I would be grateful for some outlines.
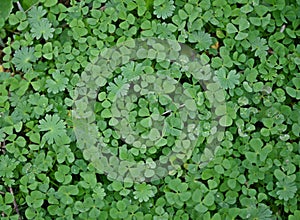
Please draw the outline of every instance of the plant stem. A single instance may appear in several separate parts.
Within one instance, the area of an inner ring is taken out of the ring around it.
[[[17,5],[20,11],[24,12],[24,10],[19,1],[17,1]]]
[[[14,198],[13,203],[14,204],[14,208],[16,212],[19,216],[19,220],[22,220],[22,217],[21,217],[17,203],[15,199],[14,193],[12,187],[9,187],[9,190],[13,197]]]
[[[1,37],[0,40],[0,46],[4,48],[5,46],[4,42],[3,41]]]
[[[280,30],[281,33],[283,33],[286,27],[285,23],[284,26],[283,24]]]

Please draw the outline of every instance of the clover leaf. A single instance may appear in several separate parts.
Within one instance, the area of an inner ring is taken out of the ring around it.
[[[65,205],[72,204],[74,201],[75,200],[71,197],[77,195],[79,192],[78,187],[75,185],[68,185],[66,186],[60,186],[57,192],[57,196],[63,204],[67,204]]]
[[[38,191],[34,191],[29,194],[31,195],[26,196],[26,202],[28,202],[32,208],[36,209],[40,207],[41,207],[44,202],[44,200],[46,196],[42,192]]]

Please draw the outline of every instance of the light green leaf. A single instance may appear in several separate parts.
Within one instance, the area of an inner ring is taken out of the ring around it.
[[[292,81],[298,91],[300,88],[300,78],[293,78]]]
[[[57,4],[58,2],[58,0],[46,0],[44,4],[46,8],[47,7],[51,7]]]
[[[232,23],[228,23],[226,26],[226,31],[230,34],[238,32],[238,30]]]
[[[143,127],[148,128],[150,128],[152,126],[152,122],[151,117],[147,117],[147,118],[142,119],[140,123]]]
[[[152,128],[149,133],[149,138],[151,141],[155,141],[159,139],[160,137],[160,133],[158,129],[156,128]]]
[[[196,111],[197,109],[197,107],[195,101],[192,99],[187,99],[187,101],[186,99],[184,103],[186,107],[186,108],[191,111]]]
[[[215,197],[214,199],[214,194],[211,192],[210,192],[205,196],[203,201],[204,205],[208,206],[208,207],[213,205],[214,203]]]
[[[163,83],[163,86],[164,92],[168,94],[168,93],[172,93],[175,89],[175,85],[170,81],[169,80],[165,80]]]
[[[239,32],[235,38],[235,40],[242,40],[248,37],[248,33],[240,32]]]
[[[224,117],[223,115],[219,121],[220,125],[224,127],[228,127],[228,126],[232,125],[233,121],[232,118],[226,115],[224,115]]]

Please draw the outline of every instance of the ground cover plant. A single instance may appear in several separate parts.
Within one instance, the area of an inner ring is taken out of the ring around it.
[[[38,0],[0,0],[0,211],[1,219],[76,219],[202,219],[255,219],[260,220],[279,219],[300,220],[299,196],[300,176],[300,70],[300,0],[294,0],[133,0]]]

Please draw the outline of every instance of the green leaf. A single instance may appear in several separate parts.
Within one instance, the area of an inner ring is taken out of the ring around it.
[[[47,79],[46,82],[46,87],[49,93],[57,94],[59,92],[64,91],[67,85],[69,80],[68,78],[64,76],[65,75],[59,72],[60,71],[55,71],[52,75],[53,79]]]
[[[155,175],[155,171],[148,169],[145,171],[145,177],[148,178],[153,177]]]
[[[215,112],[217,116],[221,116],[226,114],[226,106],[224,105],[219,105],[216,107],[216,111]]]
[[[138,199],[139,202],[146,202],[152,197],[154,197],[156,190],[155,186],[152,186],[145,183],[139,184],[138,183],[134,185],[134,187],[135,191],[133,192],[135,200],[136,199]]]
[[[228,23],[226,26],[226,31],[230,34],[238,32],[238,30],[232,23]]]
[[[6,20],[11,12],[13,4],[12,6],[12,0],[3,0],[1,1],[0,14],[0,20],[2,17],[5,21]]]
[[[195,101],[192,99],[187,99],[187,101],[186,99],[184,103],[186,107],[189,111],[196,111],[197,109],[197,107]]]
[[[265,127],[270,128],[274,127],[273,126],[274,120],[273,118],[263,118],[262,121]]]
[[[294,88],[287,86],[286,88],[286,92],[289,93],[287,94],[294,98],[296,98],[297,94],[297,92]]]
[[[227,115],[225,115],[221,117],[219,121],[220,125],[224,127],[226,127],[231,126],[233,122],[232,118]]]
[[[30,207],[28,207],[25,212],[25,216],[29,219],[34,219],[34,218],[36,215],[36,210],[34,208]]]
[[[235,70],[230,70],[228,74],[226,74],[226,70],[223,68],[219,70],[216,73],[218,79],[222,88],[227,89],[231,89],[235,88],[235,85],[237,85],[241,82],[239,82],[239,77],[240,77],[236,72]]]
[[[172,16],[175,9],[174,2],[173,0],[155,0],[153,1],[154,9],[153,13],[159,18],[165,19]]]
[[[261,19],[258,17],[250,17],[249,20],[253,25],[257,26],[261,26]]]
[[[259,154],[260,158],[260,161],[265,161],[268,156],[269,153],[271,153],[273,148],[271,144],[267,144],[261,151],[260,156]]]
[[[212,41],[211,35],[202,31],[196,31],[198,32],[194,32],[189,36],[189,40],[192,42],[196,42],[196,48],[202,51],[203,50],[209,49],[213,42]]]
[[[293,78],[292,81],[295,86],[297,90],[300,90],[300,78]]]
[[[274,174],[278,181],[279,180],[280,181],[284,179],[286,176],[281,170],[277,169],[274,171]]]
[[[44,202],[45,197],[46,198],[45,194],[41,193],[43,192],[37,191],[32,191],[30,195],[26,196],[26,201],[32,208],[36,209],[40,207],[41,207]]]
[[[24,72],[28,72],[32,67],[32,63],[36,62],[37,60],[37,59],[34,54],[34,48],[32,47],[22,47],[22,48],[16,51],[12,60],[12,63],[16,65],[16,69],[18,70],[22,70]]]
[[[21,0],[20,2],[24,10],[27,10],[37,3],[38,3],[39,0]]]
[[[224,173],[224,168],[220,165],[216,165],[214,168],[217,173],[222,174]]]
[[[249,28],[250,24],[247,20],[248,19],[242,18],[240,19],[239,20],[239,31],[242,31],[248,28]]]
[[[48,113],[45,117],[45,119],[41,119],[39,122],[39,127],[40,131],[45,131],[47,132],[43,135],[43,139],[49,143],[50,144],[56,143],[59,144],[65,141],[68,143],[69,142],[68,137],[66,140],[66,136],[65,123],[60,119],[58,115],[48,115]],[[64,141],[61,139],[65,139]]]
[[[146,128],[150,128],[152,126],[152,122],[151,117],[147,117],[147,118],[142,119],[140,123],[141,123],[142,126]]]
[[[193,193],[192,197],[192,201],[196,202],[196,203],[201,201],[201,199],[202,199],[204,194],[202,193],[200,189],[197,188]]]
[[[144,15],[147,10],[147,8],[144,4],[143,5],[144,1],[138,1],[141,3],[137,4],[138,6],[138,16],[140,16]]]
[[[289,215],[288,220],[296,220],[300,218],[300,210],[296,210],[293,215]]]
[[[150,114],[148,108],[142,108],[138,111],[138,115],[142,117],[146,117],[151,115]]]
[[[215,200],[214,194],[211,192],[210,192],[204,197],[203,204],[207,206],[208,206],[208,207],[213,205]]]
[[[159,130],[156,128],[152,128],[149,133],[149,138],[151,141],[155,141],[159,139],[161,135],[160,134]]]
[[[253,7],[249,4],[244,5],[241,9],[241,12],[245,14],[249,13],[253,11]]]
[[[198,204],[195,206],[195,210],[201,213],[205,213],[208,209],[207,206],[206,206],[202,204]]]
[[[71,196],[76,195],[79,193],[78,187],[74,185],[69,185],[65,186],[60,186],[57,192],[57,196],[61,201],[64,204],[69,205],[67,204],[72,204],[74,200],[73,199]]]
[[[89,215],[89,217],[93,219],[97,219],[100,215],[101,211],[100,213],[100,210],[94,207],[90,210]]]
[[[245,152],[245,155],[248,161],[250,161],[252,163],[257,163],[257,154],[253,152]]]
[[[8,204],[13,203],[14,199],[13,195],[12,194],[7,192],[6,194],[5,192],[5,204]]]
[[[263,144],[262,140],[259,138],[254,138],[249,141],[251,142],[249,142],[251,147],[256,151],[258,151],[262,148]]]
[[[288,201],[293,198],[294,198],[295,194],[297,191],[297,187],[295,183],[296,182],[290,182],[286,179],[283,179],[285,180],[276,183],[279,188],[279,190],[275,193],[277,194],[279,199],[286,201]]]
[[[45,7],[51,7],[57,4],[58,2],[58,0],[46,0],[44,3]]]
[[[244,39],[248,37],[248,33],[240,32],[239,31],[235,38],[235,40],[239,40],[239,41]]]
[[[300,135],[300,125],[298,124],[293,124],[292,127],[292,132],[293,132],[295,136],[299,137]]]
[[[175,89],[175,85],[169,80],[165,80],[163,83],[163,88],[164,92],[168,94],[168,93],[172,93]]]
[[[104,109],[101,113],[101,117],[104,118],[111,118],[112,116],[112,114],[110,110],[108,109]]]
[[[109,125],[111,126],[115,126],[119,124],[119,121],[115,118],[111,118],[109,121]]]
[[[189,200],[191,196],[191,192],[183,192],[179,194],[179,197],[182,202],[185,202]]]
[[[47,18],[43,18],[40,20],[36,21],[33,23],[31,23],[31,32],[32,36],[38,40],[43,37],[46,40],[50,39],[53,37],[53,33],[55,30],[56,29],[52,28],[52,25]]]

